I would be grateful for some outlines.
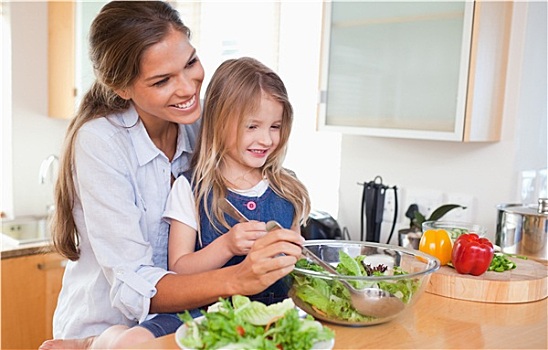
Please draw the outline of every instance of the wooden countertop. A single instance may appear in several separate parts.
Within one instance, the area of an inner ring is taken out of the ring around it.
[[[547,298],[533,303],[507,304],[484,303],[452,299],[428,293],[424,293],[414,306],[401,315],[400,318],[384,324],[365,327],[346,327],[323,323],[335,331],[335,349],[417,349],[421,348],[448,349],[548,349]],[[140,345],[135,349],[178,349],[174,336],[171,334]]]
[[[18,245],[14,245],[7,242],[2,241],[0,252],[1,259],[13,258],[37,254],[41,254],[50,252],[55,251],[53,247],[52,242],[48,241]]]

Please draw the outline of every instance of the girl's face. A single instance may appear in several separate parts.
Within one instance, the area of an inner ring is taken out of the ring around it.
[[[195,50],[184,33],[172,29],[164,40],[148,48],[144,53],[140,66],[141,72],[130,88],[118,93],[123,98],[132,100],[139,115],[147,125],[164,121],[185,124],[194,123],[201,116],[200,97],[200,91],[204,76],[204,70],[196,54]]]
[[[280,131],[282,122],[283,106],[280,102],[276,101],[268,95],[263,93],[258,110],[251,115],[246,116],[243,125],[244,129],[238,142],[237,143],[238,125],[233,126],[228,137],[226,146],[228,150],[225,162],[227,166],[225,169],[230,169],[230,174],[224,174],[230,176],[238,176],[249,172],[254,169],[260,169],[265,163],[267,159],[274,151],[278,147],[280,140]]]

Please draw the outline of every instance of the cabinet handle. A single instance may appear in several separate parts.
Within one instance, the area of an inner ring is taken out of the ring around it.
[[[325,104],[327,101],[327,91],[325,90],[320,90],[319,95],[319,103],[321,104]]]
[[[49,270],[57,268],[63,268],[66,266],[67,262],[66,258],[65,260],[53,261],[42,263],[37,264],[38,269],[41,270]]]

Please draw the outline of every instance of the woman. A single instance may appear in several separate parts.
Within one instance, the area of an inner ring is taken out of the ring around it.
[[[182,24],[177,12],[164,1],[116,1],[106,4],[92,24],[90,35],[90,53],[97,80],[84,98],[76,117],[69,126],[56,193],[56,211],[52,228],[55,247],[70,260],[67,265],[54,319],[54,338],[84,338],[96,336],[112,325],[133,326],[144,321],[149,313],[175,312],[202,306],[234,294],[248,295],[258,293],[291,271],[301,251],[302,238],[289,230],[276,230],[257,240],[245,260],[237,265],[196,274],[180,275],[167,272],[167,242],[169,226],[161,218],[173,180],[188,168],[201,112],[199,100],[204,71],[189,40],[190,30]],[[45,348],[89,346],[85,339],[59,343],[46,343]],[[261,234],[266,231],[265,222],[254,222],[251,228]],[[154,324],[149,329],[154,334]]]

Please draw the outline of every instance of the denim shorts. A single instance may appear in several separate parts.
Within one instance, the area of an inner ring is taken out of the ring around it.
[[[171,314],[166,313],[162,313],[157,315],[151,319],[145,321],[139,324],[138,326],[145,328],[151,332],[157,338],[169,334],[174,333],[183,323],[175,313]]]
[[[169,334],[177,332],[176,331],[183,323],[178,317],[177,313],[160,313],[152,318],[141,323],[138,326],[148,329],[156,338]],[[194,309],[190,311],[193,318],[198,317],[202,315],[199,309]]]

